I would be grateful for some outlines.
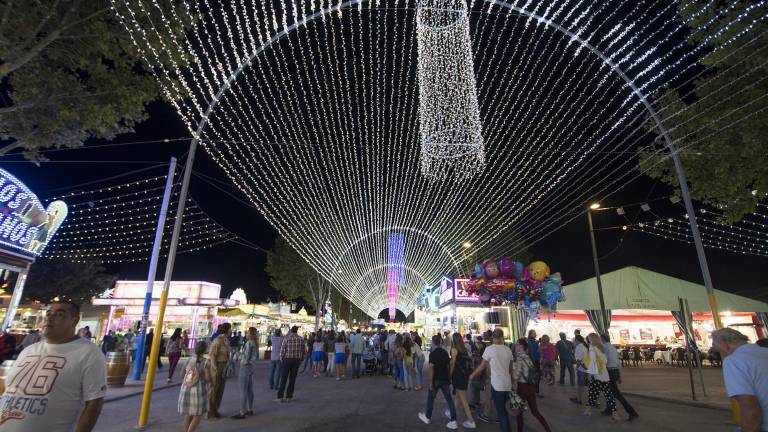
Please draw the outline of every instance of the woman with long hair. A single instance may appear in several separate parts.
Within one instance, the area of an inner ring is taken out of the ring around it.
[[[195,347],[195,355],[189,358],[182,370],[183,381],[181,387],[178,402],[178,412],[184,416],[184,432],[194,432],[198,426],[201,419],[208,411],[208,387],[212,379],[209,361],[206,360],[205,356],[208,346],[205,341],[199,341]]]
[[[591,415],[592,407],[597,407],[597,400],[600,393],[604,395],[606,402],[606,412],[610,412],[614,421],[619,421],[621,420],[616,411],[616,407],[613,393],[610,384],[610,377],[606,367],[607,361],[605,349],[599,336],[595,333],[590,333],[587,337],[589,341],[589,352],[585,362],[586,369],[590,376],[590,381],[588,389],[588,403],[583,415]]]
[[[403,338],[401,334],[397,334],[395,338],[394,355],[394,374],[395,382],[394,389],[404,390],[404,372],[402,366],[402,362],[405,356],[405,350],[403,346]]]
[[[413,348],[414,344],[409,333],[404,333],[403,344],[404,354],[402,362],[403,376],[403,383],[406,391],[409,391],[413,390],[414,359]]]
[[[423,387],[423,373],[425,362],[425,355],[422,349],[420,344],[414,340],[414,343],[412,347],[413,355],[413,366],[415,374],[414,383],[414,390],[421,390]]]
[[[318,331],[313,341],[312,346],[313,368],[313,377],[315,378],[319,377],[322,373],[324,369],[324,361],[325,357],[324,344],[323,339],[322,332]]]
[[[468,402],[466,393],[469,385],[469,377],[473,370],[472,359],[460,334],[457,332],[452,335],[451,351],[450,374],[453,388],[458,400],[464,411],[466,419],[463,423],[464,428],[469,429],[475,429],[476,425]]]
[[[532,370],[535,371],[534,363],[528,354],[528,341],[524,338],[520,338],[515,345],[514,377],[517,384],[517,395],[526,402],[531,412],[539,421],[545,431],[550,432],[550,428],[545,418],[538,409],[537,402],[536,390],[531,373]],[[524,410],[517,415],[517,430],[522,432],[524,425]]]
[[[583,402],[583,395],[584,389],[587,384],[588,374],[584,365],[585,360],[588,356],[588,347],[584,337],[579,334],[575,336],[574,340],[575,346],[575,352],[574,356],[576,361],[577,381],[576,392],[575,397],[569,399],[574,403],[580,406]]]
[[[255,327],[250,327],[247,332],[246,337],[246,342],[243,346],[242,351],[241,363],[238,373],[238,382],[240,390],[240,413],[231,418],[238,419],[243,419],[247,416],[253,414],[254,391],[253,387],[253,383],[255,375],[255,364],[258,359],[257,331]]]
[[[343,331],[339,333],[334,346],[335,352],[335,357],[336,379],[338,381],[345,378],[346,362],[348,345],[347,344],[346,337]]]
[[[182,343],[182,328],[176,328],[172,334],[165,348],[165,352],[169,362],[169,370],[167,382],[171,383],[176,368],[182,353],[183,344]]]

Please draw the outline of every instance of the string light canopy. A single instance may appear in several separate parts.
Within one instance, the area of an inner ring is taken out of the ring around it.
[[[148,261],[153,246],[156,227],[164,190],[166,176],[156,176],[86,191],[76,191],[60,196],[70,204],[70,217],[60,230],[59,234],[44,253],[44,257],[69,259],[77,262],[97,260],[104,263],[135,262]],[[188,253],[236,240],[236,236],[211,219],[190,196],[186,205],[179,249],[179,253]],[[175,219],[174,209],[178,206],[178,191],[172,192],[166,226],[171,225]],[[171,234],[170,230],[165,230],[161,248],[161,255],[166,257],[169,247]]]
[[[720,11],[714,2],[678,4],[628,0],[555,0],[547,2],[488,0],[455,1],[439,0],[354,0],[228,1],[182,2],[182,8],[169,8],[157,0],[112,0],[113,8],[190,131],[229,178],[314,268],[371,317],[387,307],[388,238],[403,235],[406,284],[398,286],[397,308],[408,315],[425,285],[436,286],[442,274],[462,272],[462,256],[510,256],[581,214],[590,198],[615,191],[637,175],[635,153],[642,145],[655,150],[656,133],[644,127],[649,99],[660,87],[685,92],[690,81],[710,76],[700,61],[708,56],[727,57],[727,51],[761,42],[752,32],[766,15],[764,0]],[[743,107],[729,113],[732,126],[753,113],[757,97],[738,92],[747,84],[734,81],[732,94],[745,100]],[[656,113],[661,123],[681,113],[669,107]],[[687,37],[706,32],[707,45],[689,45]],[[429,18],[451,16],[443,33]],[[185,34],[174,31],[188,22]],[[470,251],[461,245],[471,238]]]

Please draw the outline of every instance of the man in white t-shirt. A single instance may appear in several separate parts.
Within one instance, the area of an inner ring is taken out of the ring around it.
[[[713,347],[721,354],[723,361],[723,373],[728,397],[738,402],[741,431],[746,432],[768,431],[768,348],[764,348],[754,344],[749,344],[746,336],[731,328],[723,328],[712,332]]]
[[[486,368],[490,368],[491,393],[491,397],[495,407],[502,432],[511,432],[511,427],[506,408],[506,403],[509,397],[509,393],[512,389],[513,359],[513,354],[510,348],[504,344],[504,335],[502,329],[498,328],[493,331],[492,338],[493,344],[485,348],[482,356],[483,360],[482,362],[469,377],[470,382],[478,378]]]
[[[49,432],[90,432],[94,427],[100,414],[106,390],[106,363],[103,355],[95,344],[74,334],[80,315],[79,305],[69,302],[54,302],[46,313],[45,324],[43,328],[44,341],[33,344],[21,352],[6,378],[5,392],[0,399],[0,431],[7,432],[44,431]]]

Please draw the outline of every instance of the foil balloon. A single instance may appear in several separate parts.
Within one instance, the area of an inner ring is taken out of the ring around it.
[[[488,289],[482,288],[478,291],[479,300],[484,303],[489,301],[491,297],[490,293]]]
[[[474,270],[474,276],[477,277],[482,277],[483,275],[483,268],[480,263],[476,263]]]
[[[548,265],[542,261],[536,261],[529,264],[528,269],[529,274],[531,279],[535,281],[543,281],[546,277],[550,275],[550,270]]]
[[[513,274],[516,279],[519,279],[523,277],[523,274],[525,267],[523,263],[518,261],[514,261],[513,264]]]
[[[502,277],[507,278],[511,278],[515,276],[514,271],[515,270],[514,266],[515,262],[509,258],[505,257],[500,260],[499,263],[500,273]]]
[[[486,277],[492,278],[496,278],[500,275],[500,271],[499,266],[497,262],[492,260],[486,260],[483,264],[484,272]]]

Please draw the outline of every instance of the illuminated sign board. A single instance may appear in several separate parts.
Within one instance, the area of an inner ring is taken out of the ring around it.
[[[4,170],[0,168],[0,245],[18,252],[34,256],[39,256],[62,223],[67,215],[67,205],[61,201],[54,201],[45,209],[35,194],[30,191],[22,182]]]
[[[456,302],[463,302],[480,303],[479,295],[471,295],[467,293],[466,289],[466,285],[469,280],[467,279],[454,279],[455,294]]]

